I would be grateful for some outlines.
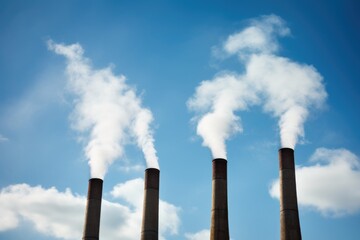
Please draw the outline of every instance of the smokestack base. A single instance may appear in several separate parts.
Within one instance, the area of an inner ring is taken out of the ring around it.
[[[89,181],[88,189],[87,202],[85,220],[83,236],[82,240],[98,240],[99,237],[101,210],[102,191],[103,187],[103,180],[98,178],[90,178]]]

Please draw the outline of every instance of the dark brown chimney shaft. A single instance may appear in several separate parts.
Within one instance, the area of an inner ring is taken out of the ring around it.
[[[289,148],[281,148],[279,151],[279,165],[280,171],[279,175],[280,181],[280,228],[281,240],[301,240],[301,234],[299,217],[298,210],[297,197],[296,188],[295,169],[294,154],[294,150]]]
[[[212,160],[212,204],[211,217],[210,236],[210,240],[229,240],[228,214],[227,189],[227,160],[219,158]]]
[[[158,215],[159,209],[159,178],[160,170],[153,168],[149,168],[145,170],[144,198],[143,211],[142,225],[141,236],[141,240],[158,240],[158,223],[159,219]]]
[[[101,202],[102,196],[103,180],[101,180],[103,179],[93,178],[89,180],[87,200],[86,212],[84,228],[83,236],[82,240],[98,240],[99,238],[100,219],[101,211]]]

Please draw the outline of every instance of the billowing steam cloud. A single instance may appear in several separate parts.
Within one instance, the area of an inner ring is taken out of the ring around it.
[[[251,56],[246,66],[247,72],[247,79],[257,87],[257,91],[263,96],[264,104],[264,110],[279,118],[279,123],[281,142],[282,147],[294,148],[299,138],[304,136],[304,131],[303,126],[311,107],[320,107],[326,97],[326,93],[323,86],[321,76],[314,67],[293,62],[289,59],[267,54],[256,54]]]
[[[234,111],[245,110],[249,104],[257,101],[257,98],[253,91],[249,91],[250,85],[240,77],[232,73],[226,73],[218,76],[214,79],[210,81],[203,81],[196,90],[195,96],[188,101],[188,107],[191,109],[201,113],[201,117],[198,119],[197,132],[203,139],[203,145],[208,147],[211,149],[213,157],[220,158],[226,158],[226,153],[225,140],[229,138],[233,134],[237,132],[241,132],[242,128],[239,117],[235,115]]]
[[[96,177],[103,178],[107,171],[108,166],[116,159],[122,156],[124,152],[124,145],[135,138],[140,148],[143,150],[148,167],[158,168],[158,162],[154,145],[154,140],[149,126],[153,119],[151,112],[147,109],[141,106],[141,101],[136,95],[135,90],[126,84],[126,79],[124,75],[116,76],[110,67],[98,70],[92,69],[89,59],[83,57],[83,50],[80,44],[65,45],[61,44],[57,44],[52,41],[48,41],[48,47],[56,53],[65,56],[67,60],[67,66],[66,71],[68,78],[68,87],[70,92],[74,94],[75,98],[74,104],[75,106],[71,118],[72,127],[76,130],[85,135],[87,142],[85,150],[86,156],[88,158],[92,177]]]
[[[279,124],[282,147],[294,148],[299,138],[304,136],[303,126],[311,108],[316,107],[321,107],[327,95],[322,82],[322,77],[313,66],[297,63],[287,58],[275,55],[280,48],[277,39],[290,34],[290,30],[286,27],[286,23],[279,17],[274,15],[269,15],[250,21],[249,26],[237,33],[230,35],[217,52],[226,56],[237,55],[245,68],[244,73],[239,75],[234,73],[221,74],[210,80],[204,81],[198,86],[194,95],[188,102],[188,107],[197,113],[195,118],[198,122],[197,129],[197,134],[203,138],[203,144],[211,149],[213,157],[226,157],[225,142],[231,135],[242,131],[240,117],[236,115],[236,111],[245,110],[250,106],[256,104],[262,104],[264,111],[270,113],[274,116],[279,118]]]

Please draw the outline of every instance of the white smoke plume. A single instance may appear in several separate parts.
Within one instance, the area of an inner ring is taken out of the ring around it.
[[[137,142],[139,147],[141,148],[144,153],[145,158],[147,162],[148,167],[156,168],[158,169],[159,168],[158,163],[156,152],[154,145],[154,140],[152,132],[150,128],[150,125],[153,120],[153,117],[151,111],[143,108],[137,113],[135,121],[133,128],[133,130],[137,138]]]
[[[246,110],[249,104],[257,101],[257,99],[247,82],[242,80],[241,77],[231,73],[226,73],[218,76],[211,80],[202,82],[199,87],[197,87],[195,95],[188,101],[188,107],[192,110],[198,112],[200,116],[198,116],[197,134],[203,138],[203,145],[210,148],[214,158],[226,158],[226,152],[225,141],[233,134],[237,132],[241,132],[242,128],[239,117],[235,115],[235,111]]]
[[[188,107],[196,112],[197,128],[197,134],[203,138],[203,144],[211,149],[214,158],[226,156],[225,141],[233,134],[242,130],[239,121],[240,117],[234,114],[237,110],[246,110],[249,106],[262,103],[264,111],[270,113],[275,117],[279,117],[279,127],[282,147],[294,148],[300,137],[304,137],[304,124],[309,114],[309,110],[314,107],[321,107],[327,95],[322,82],[322,77],[313,66],[297,63],[287,58],[275,55],[280,48],[277,38],[289,35],[290,31],[283,20],[279,16],[269,15],[250,21],[250,25],[238,33],[230,35],[221,47],[221,51],[228,56],[236,54],[245,68],[243,74],[228,73],[216,77],[212,80],[202,82],[193,96],[188,102]]]
[[[288,147],[294,149],[299,137],[304,137],[304,131],[303,126],[309,113],[309,109],[313,107],[320,107],[326,97],[321,75],[312,66],[304,65],[294,62],[289,59],[273,55],[263,54],[257,54],[250,57],[246,67],[246,72],[248,80],[258,88],[259,93],[263,96],[264,104],[264,110],[279,118],[279,123],[281,142],[282,147]]]
[[[249,22],[249,26],[237,33],[230,35],[224,43],[222,47],[224,52],[230,55],[234,54],[238,54],[244,57],[249,54],[250,55],[259,53],[260,54],[264,54],[271,53],[275,52],[279,50],[279,45],[277,40],[277,36],[286,36],[290,34],[290,29],[286,26],[286,22],[278,16],[274,15],[268,15],[253,19]]]
[[[75,96],[74,107],[71,117],[72,128],[84,135],[87,142],[85,150],[86,157],[88,158],[92,177],[104,178],[108,168],[111,163],[122,156],[124,152],[124,145],[130,142],[135,138],[140,148],[143,150],[148,167],[159,168],[152,133],[149,126],[153,118],[150,110],[142,107],[141,99],[136,94],[135,89],[127,85],[125,75],[116,76],[110,67],[98,70],[91,67],[90,60],[83,56],[84,51],[80,44],[74,44],[70,45],[58,44],[50,40],[48,43],[48,48],[58,54],[64,56],[67,60],[67,64],[66,71],[68,79],[67,85],[70,92]]]

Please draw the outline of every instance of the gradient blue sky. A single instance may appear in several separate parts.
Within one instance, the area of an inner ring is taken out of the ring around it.
[[[14,197],[9,187],[26,182],[32,190],[36,185],[46,190],[54,186],[60,193],[69,188],[74,196],[85,196],[90,175],[87,161],[83,153],[83,144],[78,141],[79,134],[71,129],[69,116],[73,109],[72,96],[65,91],[65,59],[48,49],[46,42],[50,39],[58,43],[70,44],[79,43],[85,51],[85,57],[91,59],[93,69],[101,69],[111,65],[116,75],[125,75],[129,85],[135,88],[144,106],[152,110],[155,143],[158,153],[161,171],[160,198],[180,209],[176,213],[180,220],[176,226],[177,234],[165,233],[165,239],[202,239],[189,236],[209,227],[211,200],[211,155],[208,148],[201,146],[202,140],[196,134],[195,125],[190,122],[193,115],[187,108],[186,103],[202,80],[211,80],[218,72],[229,70],[240,73],[245,69],[235,56],[221,60],[214,55],[212,49],[222,44],[228,37],[246,27],[249,19],[271,14],[281,17],[291,30],[291,35],[279,40],[280,50],[278,54],[297,62],[314,66],[323,77],[328,97],[324,106],[318,111],[312,111],[305,125],[305,138],[295,151],[296,162],[300,168],[331,164],[331,153],[337,153],[342,162],[351,162],[349,173],[339,177],[348,180],[339,191],[331,176],[323,175],[315,179],[332,193],[329,197],[350,193],[348,198],[334,200],[340,212],[322,205],[300,205],[300,217],[303,239],[354,240],[360,238],[360,206],[353,202],[360,202],[359,195],[351,194],[360,183],[359,163],[360,151],[359,110],[360,92],[360,5],[358,1],[250,1],[101,1],[3,1],[0,4],[0,171],[0,203]],[[271,184],[278,176],[278,161],[279,135],[276,119],[264,113],[260,107],[254,107],[240,114],[244,130],[227,141],[228,159],[228,177],[230,237],[235,240],[279,239],[279,201],[268,194]],[[31,192],[24,195],[24,203],[0,206],[0,239],[56,239],[50,230],[39,231],[29,216],[36,213],[36,207],[29,205],[29,214],[21,207],[31,197]],[[104,200],[129,205],[109,194],[116,184],[143,177],[146,162],[141,152],[135,145],[128,145],[124,156],[110,167],[104,181]],[[7,221],[1,211],[14,213],[18,223],[11,228],[1,224]],[[320,150],[327,159],[319,163],[308,161],[317,158]],[[124,167],[139,166],[139,170],[126,171]]]

